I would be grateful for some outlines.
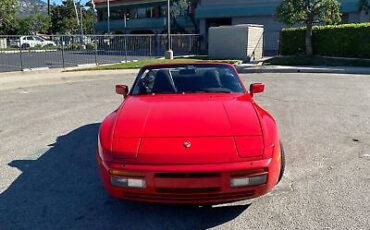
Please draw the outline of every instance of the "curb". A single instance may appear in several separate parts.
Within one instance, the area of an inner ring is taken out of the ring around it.
[[[78,64],[77,67],[95,67],[98,65],[95,63],[88,63],[84,64]]]
[[[55,49],[51,49],[49,50],[21,50],[23,51],[17,50],[12,50],[0,51],[0,54],[14,54],[22,52],[23,53],[38,53],[51,52],[55,52],[59,50]]]
[[[253,66],[237,65],[236,67],[239,73],[322,73],[345,74],[369,74],[370,76],[370,68],[366,67],[318,67],[320,66],[315,67],[311,67],[289,66]]]
[[[42,71],[51,69],[48,67],[38,67],[36,68],[26,68],[22,69],[23,72],[36,71]]]

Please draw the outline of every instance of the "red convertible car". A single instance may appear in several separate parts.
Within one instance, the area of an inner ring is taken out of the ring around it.
[[[251,84],[249,91],[245,89],[233,65],[221,63],[197,63],[153,65],[142,67],[130,91],[126,85],[116,85],[116,93],[123,95],[124,100],[118,109],[105,118],[101,125],[98,136],[97,160],[105,188],[113,197],[136,201],[187,204],[210,204],[230,202],[258,197],[271,191],[282,177],[284,170],[284,156],[275,121],[272,116],[255,103],[253,95],[264,91],[264,85],[260,83]]]

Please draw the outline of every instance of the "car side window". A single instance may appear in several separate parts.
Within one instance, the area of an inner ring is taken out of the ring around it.
[[[40,38],[38,37],[35,37],[36,40],[41,42],[44,41]]]
[[[154,86],[154,82],[156,73],[156,71],[152,70],[146,70],[138,80],[133,90],[133,94],[151,94]]]

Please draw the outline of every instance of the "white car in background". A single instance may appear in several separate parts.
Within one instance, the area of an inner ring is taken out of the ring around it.
[[[45,39],[40,36],[34,35],[30,36],[21,36],[17,42],[17,46],[23,48],[32,48],[38,46],[44,47],[45,46],[56,46],[56,43],[52,41],[48,40]]]

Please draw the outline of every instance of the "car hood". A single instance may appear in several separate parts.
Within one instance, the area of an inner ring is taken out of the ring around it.
[[[252,103],[248,95],[233,94],[202,94],[190,95],[163,95],[129,96],[118,111],[114,132],[114,138],[137,138],[180,137],[210,137],[243,136],[256,136],[262,135],[260,124]]]

